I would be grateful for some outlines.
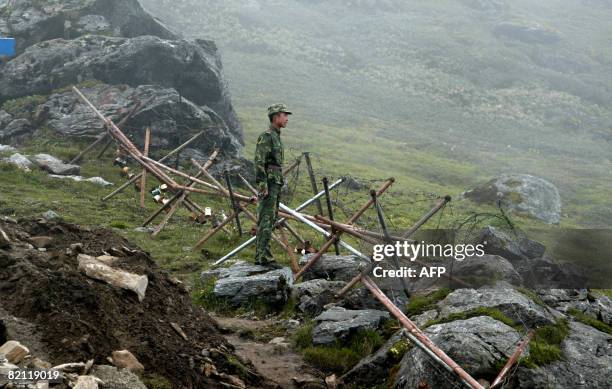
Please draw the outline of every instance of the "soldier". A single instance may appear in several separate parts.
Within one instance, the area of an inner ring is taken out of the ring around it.
[[[259,136],[256,147],[255,156],[255,172],[258,195],[258,217],[256,241],[256,254],[255,263],[272,267],[280,267],[275,261],[269,248],[272,233],[277,217],[281,189],[284,183],[282,168],[284,157],[284,151],[281,139],[281,129],[286,127],[288,122],[288,115],[292,114],[284,104],[274,104],[268,108],[268,115],[270,122],[270,127]]]

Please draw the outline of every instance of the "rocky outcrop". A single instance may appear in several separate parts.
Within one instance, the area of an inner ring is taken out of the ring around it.
[[[136,104],[140,102],[140,106],[124,125],[124,132],[133,138],[135,143],[140,146],[144,138],[143,133],[148,126],[152,130],[152,147],[173,148],[184,142],[202,129],[205,133],[190,145],[191,150],[198,150],[201,159],[207,159],[214,147],[221,147],[223,160],[231,160],[240,156],[242,148],[240,139],[214,111],[204,106],[199,106],[180,96],[175,89],[152,85],[142,85],[134,88],[126,85],[111,86],[104,84],[100,84],[81,89],[102,113],[116,121],[120,120]],[[73,137],[96,137],[104,131],[104,125],[78,98],[72,91],[51,94],[38,108],[37,122],[62,134]]]
[[[612,336],[580,323],[572,322],[570,326],[570,333],[562,344],[562,349],[563,358],[548,365],[535,369],[528,369],[520,366],[515,376],[517,381],[514,387],[520,388],[551,389],[579,388],[580,387],[598,389],[609,388],[612,377]]]
[[[73,39],[86,34],[97,34],[109,36],[134,37],[144,35],[151,35],[166,39],[178,39],[179,35],[171,31],[159,21],[142,8],[138,0],[74,0],[54,2],[42,2],[34,0],[21,0],[13,3],[11,7],[0,8],[0,35],[16,37],[17,43],[17,49],[20,54],[29,46],[44,41],[58,38]]]
[[[412,346],[406,336],[406,330],[402,329],[390,337],[376,352],[363,358],[359,363],[341,377],[342,383],[363,387],[372,387],[388,378],[390,368],[399,362],[407,350]]]
[[[25,171],[30,171],[33,165],[31,161],[25,156],[19,153],[15,153],[10,156],[10,157],[3,159],[3,162],[14,165],[18,168]]]
[[[554,323],[554,318],[545,308],[535,303],[531,299],[519,292],[513,289],[491,288],[482,288],[477,290],[473,289],[460,289],[452,292],[443,300],[438,303],[440,313],[439,318],[443,318],[454,313],[464,312],[481,307],[494,308],[498,310],[511,319],[517,324],[524,324],[531,328]]]
[[[202,40],[189,41],[185,40],[166,40],[152,36],[144,36],[133,38],[124,38],[95,35],[88,35],[72,40],[58,39],[42,42],[30,47],[22,54],[7,63],[0,74],[0,102],[33,94],[46,95],[56,89],[79,83],[84,80],[96,79],[109,84],[127,84],[134,87],[141,85],[155,84],[175,89],[181,97],[175,94],[177,100],[183,97],[198,105],[205,105],[210,110],[202,116],[211,116],[210,109],[215,112],[238,140],[242,141],[242,129],[231,104],[227,87],[222,71],[222,65],[214,43]],[[194,107],[181,106],[185,111],[195,111]]]
[[[312,332],[312,341],[314,345],[330,345],[336,343],[336,341],[345,341],[353,334],[360,330],[374,330],[378,328],[380,324],[390,317],[389,313],[385,311],[373,310],[349,310],[339,307],[332,307],[322,313],[314,319],[316,324]]]
[[[78,175],[80,172],[80,166],[76,165],[66,164],[57,158],[47,154],[38,154],[33,157],[35,163],[42,169],[52,174],[65,176],[70,175]]]
[[[239,262],[229,268],[219,269],[201,273],[201,280],[208,282],[214,281],[213,295],[217,298],[226,300],[233,306],[239,306],[251,303],[255,300],[263,302],[272,306],[282,306],[288,299],[290,295],[290,290],[293,283],[293,275],[290,268],[284,268],[272,270],[266,267]]]
[[[561,198],[557,188],[551,183],[541,178],[526,174],[504,174],[497,178],[493,179],[485,184],[462,194],[463,197],[469,198],[479,203],[486,203],[494,205],[501,201],[503,205],[516,212],[526,214],[534,217],[550,224],[555,224],[559,223],[561,215]]]
[[[498,373],[498,363],[508,358],[513,352],[521,336],[516,330],[488,316],[479,316],[466,320],[462,320],[431,326],[425,332],[435,344],[476,379],[494,376]],[[410,389],[418,387],[419,383],[424,380],[430,388],[445,388],[454,387],[455,377],[439,373],[438,368],[428,355],[414,347],[407,352],[400,363],[400,368],[395,377],[394,388]]]
[[[366,262],[356,256],[350,255],[338,255],[340,256],[324,254],[315,264],[310,267],[303,277],[304,281],[318,278],[332,280],[349,281],[361,271],[360,269]],[[308,261],[312,254],[301,257],[299,263],[301,267]]]
[[[318,316],[324,310],[326,305],[332,303],[335,305],[350,309],[384,309],[384,307],[373,297],[369,291],[364,288],[354,287],[339,299],[336,299],[335,294],[339,292],[346,284],[346,282],[340,281],[330,281],[323,279],[314,279],[295,284],[292,290],[292,296],[297,301],[296,309],[310,317]]]
[[[546,247],[540,243],[522,236],[511,237],[506,233],[498,229],[491,226],[486,226],[479,234],[478,243],[484,244],[484,251],[489,254],[499,255],[509,260],[519,260],[529,258],[529,259],[542,257],[546,251]]]

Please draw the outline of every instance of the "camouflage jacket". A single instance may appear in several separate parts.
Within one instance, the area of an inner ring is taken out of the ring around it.
[[[254,163],[255,165],[255,180],[257,187],[260,192],[267,188],[268,182],[273,182],[281,185],[284,183],[282,169],[284,158],[284,150],[280,135],[280,130],[270,125],[270,128],[262,133],[257,140]]]

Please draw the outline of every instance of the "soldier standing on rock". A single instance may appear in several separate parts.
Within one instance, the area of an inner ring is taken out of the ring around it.
[[[259,136],[257,142],[254,161],[255,165],[255,177],[258,194],[258,216],[256,242],[256,252],[255,263],[276,268],[280,267],[274,259],[269,247],[273,229],[276,222],[281,189],[284,183],[282,168],[284,157],[284,151],[281,139],[281,129],[287,127],[288,117],[291,113],[285,104],[274,104],[268,108],[268,115],[270,122],[270,127]]]

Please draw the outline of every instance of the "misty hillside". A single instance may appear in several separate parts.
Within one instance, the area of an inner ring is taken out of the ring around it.
[[[433,2],[356,0],[312,1],[272,1],[144,0],[142,4],[172,27],[189,37],[209,37],[215,40],[221,52],[234,103],[242,117],[264,117],[259,112],[272,101],[285,101],[296,111],[291,127],[298,130],[296,147],[308,147],[311,136],[338,127],[366,133],[372,145],[389,140],[406,153],[405,170],[412,171],[410,155],[420,152],[468,165],[466,175],[442,170],[431,179],[438,184],[469,184],[501,172],[525,172],[543,176],[559,186],[566,202],[597,204],[596,194],[580,199],[577,193],[587,188],[592,191],[610,178],[612,147],[612,24],[612,2],[605,0],[537,1],[514,1],[450,0]],[[584,212],[596,218],[610,207],[602,205]],[[338,136],[336,142],[352,141]],[[368,156],[360,156],[369,164]]]
[[[587,153],[593,156],[609,155],[610,145],[602,142],[599,130],[612,124],[609,103],[612,97],[612,51],[610,47],[612,3],[604,1],[493,1],[461,0],[432,2],[382,1],[223,1],[180,1],[144,0],[145,4],[164,20],[189,36],[212,36],[221,48],[236,100],[265,104],[272,98],[289,100],[300,114],[341,121],[384,120],[385,126],[379,129],[381,135],[403,140],[415,138],[426,140],[438,139],[484,150],[507,146],[538,149],[542,152]]]

